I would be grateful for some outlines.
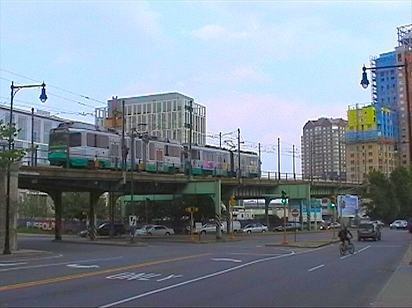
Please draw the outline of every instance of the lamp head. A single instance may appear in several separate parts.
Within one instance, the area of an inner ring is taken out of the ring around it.
[[[42,103],[44,103],[47,99],[47,97],[45,87],[46,86],[44,82],[42,84],[42,88],[41,93],[39,98]]]
[[[363,70],[361,82],[360,81],[361,86],[365,89],[368,87],[369,83],[367,76],[366,69],[365,65],[364,67],[363,65]]]

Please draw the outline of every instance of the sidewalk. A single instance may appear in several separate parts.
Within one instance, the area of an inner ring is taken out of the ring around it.
[[[408,249],[400,265],[394,273],[388,282],[380,293],[375,301],[372,305],[372,307],[412,307],[412,243]]]

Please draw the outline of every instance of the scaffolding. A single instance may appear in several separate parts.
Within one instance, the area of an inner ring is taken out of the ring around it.
[[[406,47],[406,49],[412,49],[412,24],[408,24],[410,25],[406,25],[398,27],[397,28],[398,46],[401,47]]]

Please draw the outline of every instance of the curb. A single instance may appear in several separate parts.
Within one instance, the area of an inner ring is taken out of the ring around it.
[[[45,251],[29,250],[15,250],[10,254],[6,255],[2,254],[0,254],[0,262],[20,261],[24,261],[24,259],[31,258],[32,258],[57,255],[54,253]]]
[[[339,242],[339,240],[328,240],[330,241],[326,241],[310,242],[311,241],[305,242],[290,242],[286,244],[282,243],[275,243],[265,244],[265,246],[276,246],[285,247],[304,248],[317,248],[329,245],[335,243]]]
[[[109,242],[99,241],[100,240],[92,241],[85,241],[65,240],[54,240],[54,242],[59,243],[63,243],[63,244],[67,243],[76,244],[95,245],[117,246],[126,247],[147,247],[148,245],[147,243],[139,242],[129,242],[131,241],[123,242],[112,242],[114,241]]]

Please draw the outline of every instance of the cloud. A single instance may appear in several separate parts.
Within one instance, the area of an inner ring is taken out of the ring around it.
[[[199,29],[191,31],[191,35],[196,38],[203,40],[208,40],[224,38],[227,39],[241,39],[247,37],[248,33],[244,31],[242,32],[233,32],[226,28],[225,27],[213,24],[211,24],[203,27]]]

